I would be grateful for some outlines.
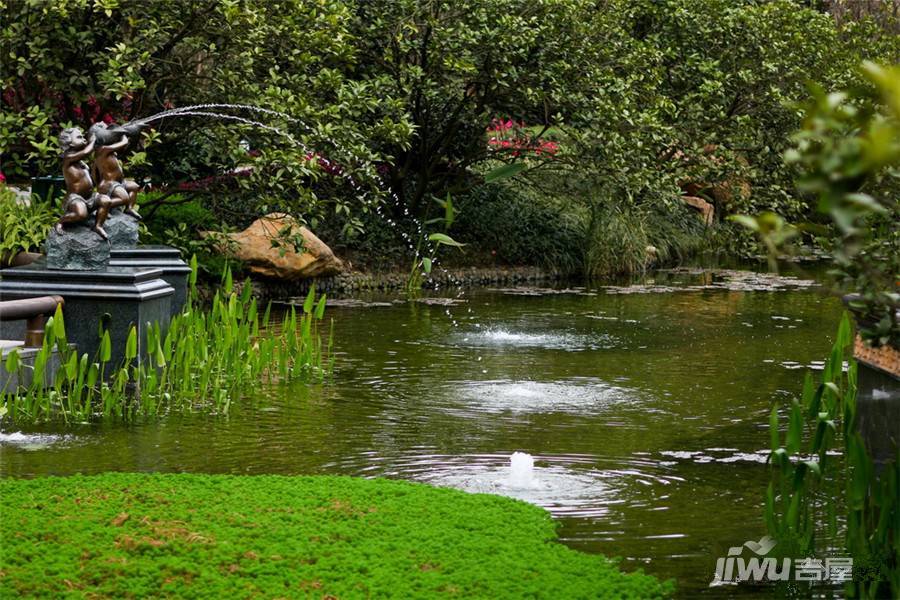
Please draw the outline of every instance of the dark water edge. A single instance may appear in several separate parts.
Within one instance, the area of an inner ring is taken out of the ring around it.
[[[311,474],[328,473],[401,478],[481,492],[503,493],[545,506],[559,520],[561,540],[576,549],[622,557],[622,566],[676,579],[681,597],[771,597],[771,590],[745,587],[708,589],[717,559],[731,547],[765,535],[761,504],[767,483],[768,414],[773,402],[781,403],[800,392],[804,370],[820,368],[841,313],[840,302],[821,288],[792,285],[722,285],[723,274],[687,271],[647,274],[642,288],[569,285],[546,289],[509,286],[430,296],[436,300],[409,303],[396,296],[369,294],[353,305],[333,306],[337,368],[332,384],[264,387],[235,405],[230,415],[187,414],[130,424],[102,423],[64,427],[1,428],[0,477],[26,477],[114,471]],[[539,488],[518,491],[506,485],[508,457],[515,450],[535,455]],[[790,273],[804,279],[820,278],[820,266]]]

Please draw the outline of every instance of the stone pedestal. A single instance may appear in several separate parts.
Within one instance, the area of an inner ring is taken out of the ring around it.
[[[120,364],[124,359],[126,341],[132,325],[138,328],[138,362],[146,355],[146,323],[158,322],[164,335],[170,320],[173,288],[165,282],[159,269],[145,268],[109,267],[104,271],[66,271],[49,269],[44,261],[38,261],[30,265],[0,270],[0,300],[10,300],[49,295],[64,296],[65,302],[63,311],[68,341],[77,345],[78,351],[95,357],[99,348],[101,329],[109,330],[112,344],[112,364]],[[24,321],[0,323],[0,339],[24,339]]]
[[[98,271],[106,268],[110,255],[110,243],[95,232],[88,226],[79,224],[65,227],[63,233],[57,233],[56,229],[51,229],[46,242],[47,268],[54,270],[75,270]]]
[[[109,214],[103,226],[109,238],[110,245],[113,251],[120,248],[132,248],[136,246],[138,242],[138,222],[134,217],[124,214],[121,208],[115,208]]]
[[[172,315],[179,313],[187,302],[188,281],[191,269],[182,259],[178,249],[163,245],[146,245],[130,248],[113,247],[109,265],[117,267],[152,268],[162,270],[162,278],[174,289],[171,305]]]

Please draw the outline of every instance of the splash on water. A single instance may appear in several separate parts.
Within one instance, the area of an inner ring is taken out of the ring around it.
[[[535,478],[534,469],[534,459],[530,454],[516,451],[511,455],[510,460],[509,473],[506,484],[510,487],[516,489],[536,489],[541,487],[540,481]]]
[[[566,381],[548,382],[496,380],[454,385],[455,396],[465,402],[467,409],[489,413],[551,413],[594,414],[614,406],[630,408],[644,403],[638,391],[612,385],[590,378]]]
[[[494,346],[498,347],[511,346],[522,348],[543,348],[577,352],[580,351],[616,348],[618,340],[609,334],[580,334],[564,332],[542,333],[532,333],[517,331],[513,331],[503,328],[488,328],[483,330],[463,335],[460,341],[461,345],[478,347],[487,346]]]
[[[0,432],[0,446],[11,446],[26,450],[40,450],[66,440],[67,436],[62,435],[44,434],[27,434],[20,432],[4,433]]]

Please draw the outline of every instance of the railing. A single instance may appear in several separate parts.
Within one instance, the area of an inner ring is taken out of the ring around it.
[[[64,299],[60,296],[44,296],[32,298],[0,302],[0,321],[9,321],[26,320],[26,330],[24,338],[24,347],[37,347],[43,345],[45,323],[48,315],[52,315],[58,307],[64,305]]]

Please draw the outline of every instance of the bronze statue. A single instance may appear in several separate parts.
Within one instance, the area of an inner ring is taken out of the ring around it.
[[[57,233],[63,234],[65,224],[85,222],[92,213],[96,213],[93,230],[104,239],[108,237],[102,226],[106,219],[111,203],[110,197],[93,192],[93,184],[90,172],[83,159],[93,151],[95,144],[94,138],[87,142],[81,129],[76,127],[63,130],[59,138],[62,150],[63,170],[67,193],[63,203],[64,213],[55,226]]]
[[[105,123],[96,123],[89,130],[89,141],[85,139],[83,132],[77,127],[64,130],[59,139],[63,154],[63,173],[66,183],[67,194],[63,203],[64,213],[55,226],[57,233],[63,234],[65,224],[84,223],[93,215],[95,220],[92,229],[104,239],[109,239],[103,226],[111,209],[120,206],[125,206],[124,213],[138,220],[142,219],[135,209],[137,191],[141,188],[132,180],[126,180],[116,152],[128,146],[130,136],[137,135],[142,128],[141,124],[107,127]],[[95,158],[90,171],[84,160],[91,152],[95,152]],[[94,180],[97,180],[97,192],[93,192]]]
[[[89,131],[98,144],[95,151],[95,157],[92,167],[92,173],[97,182],[97,189],[100,194],[108,196],[112,202],[111,207],[124,206],[123,212],[139,220],[142,218],[135,209],[137,193],[141,187],[132,180],[126,180],[116,152],[127,147],[130,143],[129,136],[137,135],[141,130],[141,125],[131,125],[108,127],[102,122],[93,125]]]

